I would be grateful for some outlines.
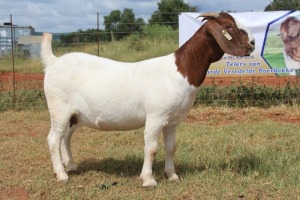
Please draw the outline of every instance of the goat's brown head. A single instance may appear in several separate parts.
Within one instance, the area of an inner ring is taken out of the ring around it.
[[[204,25],[207,33],[213,37],[217,42],[220,47],[225,53],[236,56],[247,56],[254,51],[255,47],[255,41],[252,35],[248,29],[240,23],[235,20],[232,16],[226,13],[219,13],[212,12],[206,13],[200,15],[199,17],[204,17],[202,21],[207,20],[207,21]]]
[[[300,22],[297,18],[293,17],[289,17],[281,24],[280,28],[280,32],[281,38],[284,43],[284,46],[286,54],[296,61],[300,61]]]

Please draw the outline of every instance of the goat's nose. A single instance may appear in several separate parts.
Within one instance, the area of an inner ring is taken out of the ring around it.
[[[249,51],[253,52],[255,49],[255,39],[254,39],[250,41],[250,46],[253,48]]]
[[[255,46],[255,39],[254,39],[250,41],[250,43],[254,48]]]

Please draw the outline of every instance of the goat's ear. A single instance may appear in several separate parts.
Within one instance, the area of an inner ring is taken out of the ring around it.
[[[288,36],[293,37],[297,36],[299,34],[300,30],[300,26],[297,24],[299,23],[295,24],[296,25],[292,24],[294,25],[291,24],[288,29],[289,29],[288,32]]]
[[[236,56],[244,56],[248,54],[247,51],[249,51],[249,49],[245,48],[245,44],[247,44],[249,39],[246,35],[242,37],[241,32],[240,30],[236,28],[228,29],[222,25],[214,21],[210,21],[206,23],[206,29],[207,33],[211,35],[215,40],[223,51],[228,54]]]

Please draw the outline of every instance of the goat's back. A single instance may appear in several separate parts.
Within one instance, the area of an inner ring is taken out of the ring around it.
[[[81,121],[85,125],[104,130],[127,130],[143,127],[147,115],[152,115],[163,116],[162,118],[170,120],[170,113],[174,112],[171,116],[176,116],[176,120],[180,120],[185,117],[194,100],[190,95],[196,96],[195,87],[189,85],[187,81],[177,70],[175,63],[175,58],[173,54],[161,57],[134,63],[127,63],[119,62],[108,59],[81,53],[71,53],[55,59],[57,60],[48,67],[45,74],[45,90],[48,102],[48,106],[57,107],[57,104],[65,104],[66,109],[81,116]],[[48,100],[48,99],[57,99],[54,101]]]

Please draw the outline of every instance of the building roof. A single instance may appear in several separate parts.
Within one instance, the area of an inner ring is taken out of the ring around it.
[[[35,29],[31,26],[23,26],[13,25],[13,28],[20,28],[20,29],[24,28],[31,29]],[[11,27],[10,23],[5,23],[2,25],[0,25],[0,28],[11,28]]]
[[[20,36],[18,42],[18,44],[34,44],[41,43],[42,39],[42,36]]]

